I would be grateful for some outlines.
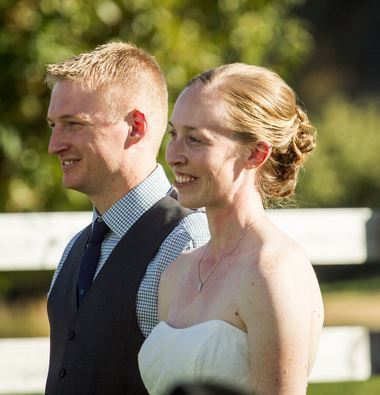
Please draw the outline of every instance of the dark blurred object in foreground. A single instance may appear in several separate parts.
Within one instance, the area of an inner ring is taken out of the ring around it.
[[[218,385],[212,384],[184,384],[178,386],[172,391],[167,395],[248,395],[248,393],[238,391],[233,389]],[[254,395],[252,392],[250,395]]]

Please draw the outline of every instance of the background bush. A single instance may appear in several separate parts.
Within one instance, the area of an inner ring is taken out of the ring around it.
[[[112,40],[130,41],[144,48],[157,58],[167,77],[170,91],[171,103],[188,80],[198,72],[223,63],[239,61],[272,67],[299,91],[319,132],[319,148],[304,173],[298,192],[298,200],[301,206],[311,207],[350,206],[377,206],[380,195],[377,154],[380,140],[376,136],[379,126],[377,90],[368,95],[368,80],[377,75],[367,67],[365,74],[367,85],[353,82],[363,69],[366,54],[371,53],[371,46],[365,46],[377,27],[379,6],[373,1],[363,0],[358,7],[357,2],[336,0],[325,2],[294,0],[213,0],[207,1],[159,0],[0,0],[0,211],[12,211],[81,210],[90,208],[88,200],[81,194],[61,188],[61,173],[56,159],[47,155],[49,132],[45,122],[49,93],[44,86],[45,65],[93,48],[97,45]],[[159,159],[163,163],[163,145]],[[352,91],[357,97],[352,100]],[[350,18],[356,18],[354,25]]]

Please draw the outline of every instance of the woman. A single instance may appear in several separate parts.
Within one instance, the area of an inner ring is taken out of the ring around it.
[[[139,356],[140,368],[145,385],[151,394],[163,394],[173,385],[179,382],[214,382],[253,391],[259,395],[300,395],[306,392],[307,378],[316,356],[323,319],[323,306],[319,287],[312,266],[301,248],[278,229],[265,214],[264,207],[269,200],[290,196],[294,191],[298,172],[304,161],[315,146],[315,135],[306,115],[299,106],[294,92],[278,75],[268,69],[242,64],[230,64],[207,71],[191,80],[176,102],[170,125],[171,139],[166,150],[166,158],[174,173],[180,202],[184,207],[205,207],[209,223],[211,238],[207,245],[180,256],[165,272],[161,280],[159,298],[160,322],[143,345]]]

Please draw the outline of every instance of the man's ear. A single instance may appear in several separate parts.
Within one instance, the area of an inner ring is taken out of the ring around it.
[[[272,145],[265,141],[258,141],[252,148],[250,151],[250,154],[248,158],[247,163],[248,168],[258,168],[262,166],[270,156],[272,148]]]
[[[146,118],[144,114],[136,109],[135,108],[129,115],[131,119],[131,130],[129,134],[132,138],[139,140],[146,134],[147,126]]]

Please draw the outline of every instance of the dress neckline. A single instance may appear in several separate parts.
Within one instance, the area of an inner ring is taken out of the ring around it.
[[[201,326],[211,326],[209,325],[225,326],[236,331],[238,333],[240,333],[247,337],[247,332],[241,329],[226,321],[218,319],[212,319],[210,320],[205,321],[186,327],[182,328],[178,328],[174,327],[167,322],[165,321],[160,321],[158,325],[163,325],[173,331],[186,331],[194,329]]]

